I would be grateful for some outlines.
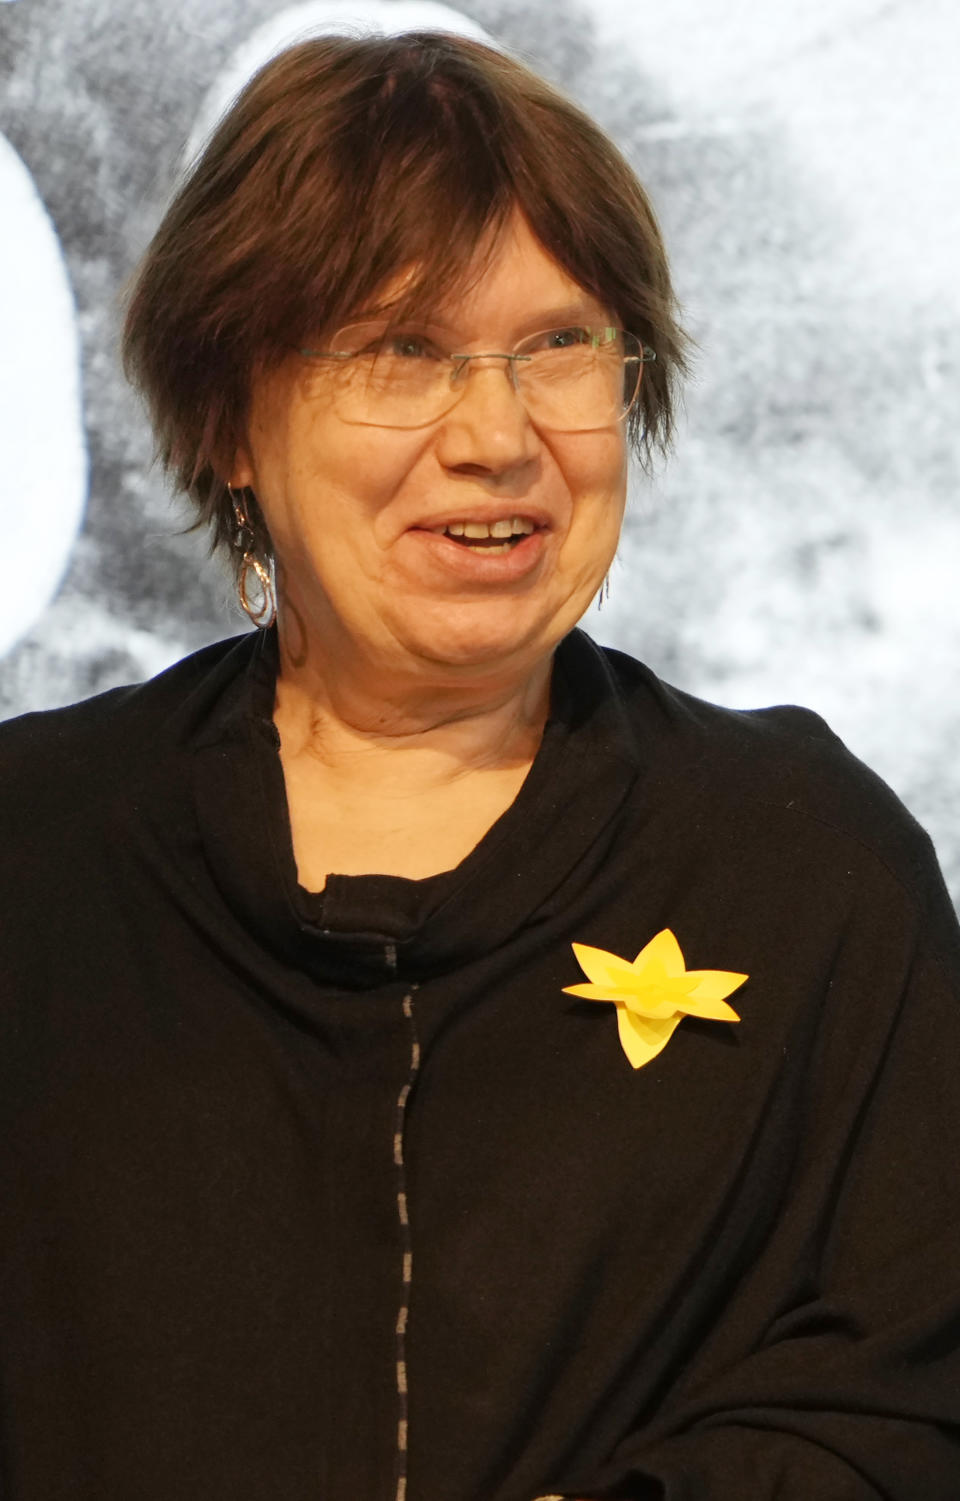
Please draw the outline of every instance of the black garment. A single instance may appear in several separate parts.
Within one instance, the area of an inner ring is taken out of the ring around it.
[[[0,726],[0,1206],[0,1494],[10,1501],[390,1501],[407,1466],[407,1501],[526,1501],[545,1493],[655,1501],[955,1501],[960,1495],[960,1238],[958,1228],[960,957],[956,924],[926,838],[889,792],[806,711],[727,712],[665,687],[639,664],[574,632],[558,650],[544,743],[514,804],[455,871],[427,880],[333,876],[320,896],[297,888],[272,711],[276,644],[250,636],[203,651],[146,685]],[[615,1008],[563,993],[583,979],[572,941],[632,958],[662,928],[676,933],[688,967],[749,973],[732,998],[740,1023],[684,1019],[659,1057],[635,1071],[620,1048]]]

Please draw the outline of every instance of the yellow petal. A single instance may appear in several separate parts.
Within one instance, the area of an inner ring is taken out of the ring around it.
[[[577,985],[564,987],[562,991],[585,999],[612,1003],[618,1006],[624,1006],[638,1015],[658,1019],[672,1016],[687,1004],[684,998],[679,1001],[668,991],[646,991],[640,995],[631,990],[618,989],[612,986],[583,983]]]
[[[663,978],[660,982],[646,984],[638,980],[626,1002],[629,1008],[642,1015],[662,1016],[671,1014],[682,1007],[687,999],[686,989],[676,981]]]
[[[614,1003],[623,1001],[623,992],[618,991],[615,987],[592,983],[580,983],[580,984],[564,987],[562,992],[587,999]]]
[[[583,970],[594,983],[620,989],[633,981],[634,975],[634,966],[629,962],[608,951],[573,942],[572,947],[575,955]]]
[[[668,977],[682,976],[685,972],[685,962],[678,942],[671,929],[664,929],[655,935],[638,954],[633,967],[639,972],[648,965],[660,965]]]
[[[617,1015],[620,1041],[627,1057],[634,1069],[638,1069],[656,1057],[666,1045],[682,1017],[678,1015],[668,1019],[654,1020],[642,1018],[624,1008],[617,1007]]]
[[[711,970],[687,971],[687,978],[697,983],[691,993],[693,997],[699,1001],[723,1000],[741,986],[749,977],[745,974]]]
[[[676,995],[670,982],[639,988],[631,992],[625,992],[618,1000],[630,1011],[639,1016],[654,1019],[670,1017],[685,1007],[687,999],[686,994]]]
[[[677,1006],[688,1014],[707,1019],[730,1021],[739,1021],[739,1016],[732,1007],[726,1004],[724,999],[746,981],[748,975],[719,971],[689,971],[689,978],[697,982],[688,999],[679,1001]]]
[[[723,1021],[736,1022],[740,1020],[739,1014],[723,1000],[712,1000],[700,1001],[694,996],[678,1003],[678,1008],[681,1012],[698,1018]]]

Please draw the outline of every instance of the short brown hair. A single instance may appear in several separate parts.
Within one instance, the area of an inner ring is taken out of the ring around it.
[[[672,432],[676,378],[684,369],[684,345],[661,236],[646,194],[617,148],[581,110],[521,63],[476,41],[435,31],[387,37],[320,36],[292,47],[265,65],[245,87],[180,187],[154,237],[130,289],[123,342],[125,370],[150,407],[160,459],[176,484],[190,495],[217,543],[230,543],[235,525],[225,481],[243,437],[253,372],[282,361],[309,333],[338,326],[370,303],[401,270],[411,272],[400,312],[438,301],[457,286],[482,245],[491,245],[517,207],[549,255],[655,351],[630,420],[630,437],[642,463],[667,446]],[[260,546],[270,548],[262,518],[251,508]]]

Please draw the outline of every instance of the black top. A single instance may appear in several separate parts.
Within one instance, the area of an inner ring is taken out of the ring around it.
[[[322,896],[297,887],[273,712],[275,640],[249,636],[201,651],[148,684],[0,726],[0,1485],[3,1501],[377,1501],[489,1501],[528,1501],[545,1494],[657,1501],[952,1501],[960,1495],[960,1242],[956,1182],[960,1143],[960,939],[927,838],[891,794],[809,712],[721,710],[664,686],[642,665],[575,632],[558,649],[544,742],[516,801],[456,870],[427,880],[332,876]],[[674,932],[688,967],[749,974],[729,999],[740,1022],[684,1018],[658,1056],[635,1070],[621,1048],[616,1007],[564,992],[585,979],[571,943],[632,959],[663,929]]]

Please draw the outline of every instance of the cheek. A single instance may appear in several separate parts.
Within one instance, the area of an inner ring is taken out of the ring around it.
[[[311,514],[321,505],[331,527],[339,525],[353,531],[359,521],[373,526],[375,535],[386,541],[389,533],[389,508],[418,465],[423,445],[422,435],[348,426],[334,419],[313,425],[298,444],[301,457],[296,478],[299,502]]]
[[[590,435],[590,441],[570,445],[563,455],[558,455],[565,474],[573,506],[573,522],[580,518],[594,526],[607,518],[618,523],[625,503],[627,479],[627,454],[625,440],[617,433]]]

